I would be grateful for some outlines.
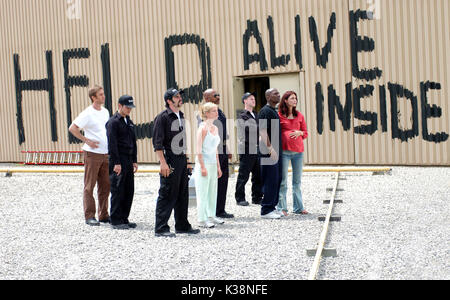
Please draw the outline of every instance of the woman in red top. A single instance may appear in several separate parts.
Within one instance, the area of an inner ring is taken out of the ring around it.
[[[286,199],[287,189],[288,170],[290,161],[292,163],[293,175],[292,186],[293,184],[293,212],[296,214],[308,214],[303,205],[301,187],[301,180],[303,168],[303,160],[304,144],[303,140],[308,137],[306,122],[304,116],[296,110],[298,102],[297,95],[294,91],[287,91],[282,98],[279,107],[279,113],[282,136],[282,146],[283,150],[282,157],[282,182],[280,188],[279,202],[277,208],[280,212],[287,216],[287,203]]]

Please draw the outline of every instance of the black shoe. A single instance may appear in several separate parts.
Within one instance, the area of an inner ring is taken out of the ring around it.
[[[86,224],[92,226],[99,226],[100,224],[95,218],[91,218],[91,219],[86,220]]]
[[[224,212],[222,213],[217,215],[217,217],[225,219],[230,219],[234,218],[234,215],[232,214],[226,213],[228,212]]]
[[[200,230],[198,229],[193,229],[192,227],[187,230],[176,230],[176,233],[179,234],[196,234],[200,233]]]
[[[246,201],[240,201],[236,203],[238,204],[236,205],[243,206],[249,206],[249,203]]]
[[[127,224],[130,228],[135,229],[137,226],[137,224],[135,223],[127,223]]]
[[[261,205],[261,201],[263,200],[259,199],[261,200],[252,200],[252,204],[259,205]]]
[[[106,224],[110,224],[111,222],[110,218],[108,216],[108,218],[103,220],[99,220],[100,223]]]
[[[116,225],[111,225],[112,228],[118,230],[127,230],[131,227],[128,226],[128,224],[120,224]]]
[[[156,232],[155,235],[157,237],[166,237],[170,238],[175,237],[177,236],[173,233],[169,232],[162,232],[160,233]]]

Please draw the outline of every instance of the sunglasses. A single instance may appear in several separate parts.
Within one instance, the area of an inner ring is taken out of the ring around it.
[[[220,96],[220,94],[214,94],[215,99],[216,98],[219,98]]]

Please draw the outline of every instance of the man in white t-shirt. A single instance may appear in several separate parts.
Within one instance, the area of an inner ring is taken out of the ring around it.
[[[103,88],[96,85],[89,92],[89,96],[93,104],[85,109],[73,122],[69,130],[75,137],[85,143],[82,148],[84,151],[85,171],[84,176],[84,182],[83,201],[86,224],[93,226],[99,226],[100,222],[105,223],[110,223],[110,218],[108,212],[108,201],[110,190],[109,168],[108,155],[108,144],[105,126],[110,117],[108,110],[103,107],[105,100],[105,94]],[[96,183],[98,184],[97,188],[98,192],[98,215],[99,221],[95,218],[96,212],[96,205],[93,193]],[[82,129],[85,135],[80,134]]]

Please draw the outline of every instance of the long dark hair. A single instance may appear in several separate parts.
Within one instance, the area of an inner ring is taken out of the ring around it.
[[[283,116],[288,117],[289,111],[289,109],[286,102],[292,95],[294,95],[298,98],[297,94],[293,91],[287,91],[282,97],[280,102],[279,109],[279,110]],[[296,107],[293,107],[292,112],[293,116],[296,117],[298,116],[298,111],[297,113]]]

